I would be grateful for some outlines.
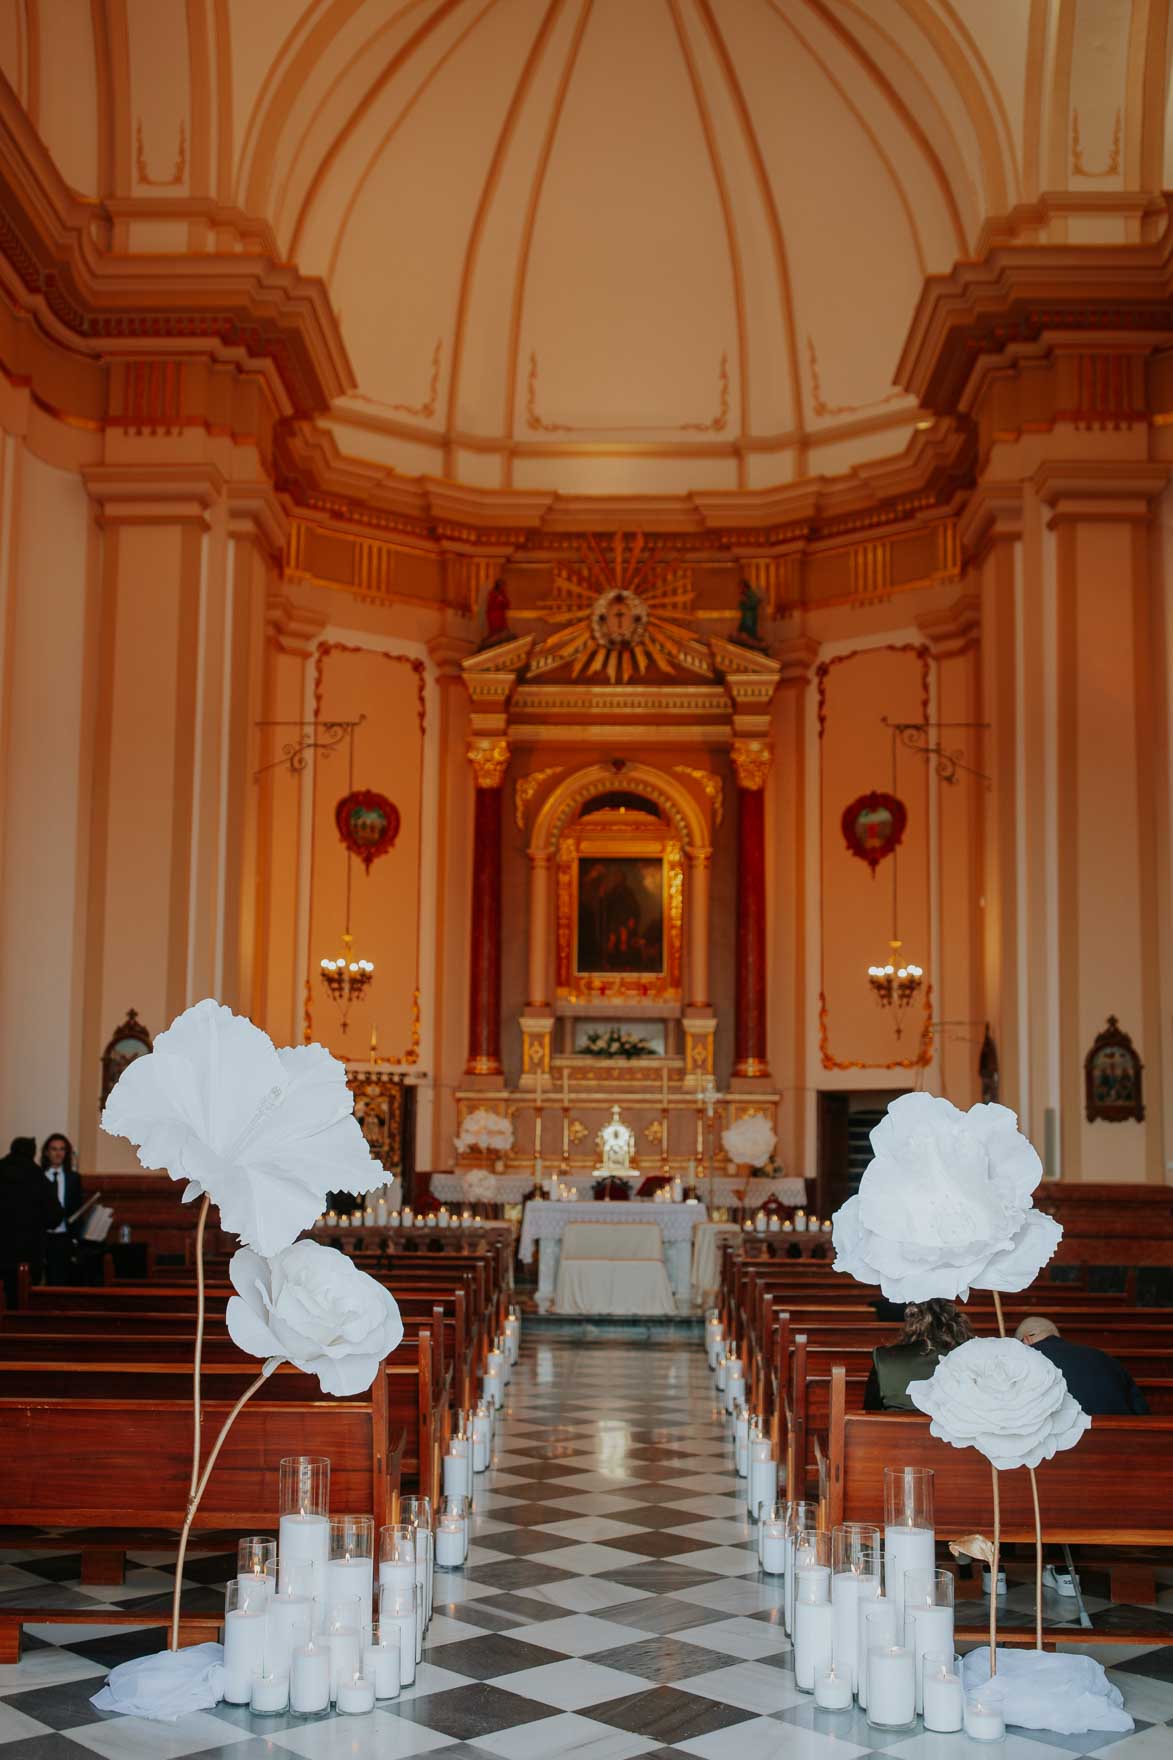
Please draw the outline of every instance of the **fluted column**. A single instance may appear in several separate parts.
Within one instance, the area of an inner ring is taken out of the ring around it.
[[[738,785],[738,902],[736,952],[736,1002],[733,1076],[762,1077],[769,1076],[766,1023],[766,908],[764,791],[772,754],[765,740],[734,739],[731,754]]]
[[[508,741],[499,737],[473,737],[469,742],[467,755],[473,768],[476,785],[474,827],[473,872],[469,959],[469,1040],[467,1073],[471,1075],[499,1075],[502,1071],[500,1052],[501,1027],[502,791],[509,755]]]

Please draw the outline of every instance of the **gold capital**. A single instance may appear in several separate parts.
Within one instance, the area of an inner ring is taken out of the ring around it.
[[[731,757],[739,787],[746,790],[760,790],[764,788],[771,764],[772,754],[769,744],[765,740],[753,739],[736,739],[732,742]]]
[[[507,739],[501,737],[475,736],[468,739],[467,756],[473,768],[477,788],[501,788],[510,757],[510,748]]]

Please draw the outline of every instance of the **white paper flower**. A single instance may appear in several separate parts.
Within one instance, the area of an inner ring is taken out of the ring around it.
[[[190,1182],[184,1200],[207,1193],[219,1208],[222,1226],[267,1256],[287,1246],[323,1212],[328,1190],[366,1191],[382,1183],[385,1172],[372,1157],[355,1117],[344,1066],[318,1044],[277,1050],[266,1033],[209,998],[188,1009],[155,1039],[153,1051],[128,1065],[109,1096],[100,1122],[107,1133],[124,1136],[137,1146],[141,1165]]]
[[[1013,1292],[1028,1287],[1057,1248],[1063,1229],[1054,1219],[1033,1209],[1032,1194],[1043,1173],[1033,1145],[1018,1131],[1015,1113],[999,1105],[979,1104],[964,1113],[947,1101],[921,1092],[898,1097],[870,1135],[874,1156],[855,1195],[834,1216],[835,1268],[866,1284],[878,1284],[891,1301],[967,1298],[971,1287]]]
[[[931,1418],[931,1434],[956,1447],[976,1447],[998,1470],[1037,1466],[1045,1459],[1076,1444],[1092,1421],[1070,1394],[1061,1371],[1038,1352],[1014,1339],[976,1338],[959,1345],[940,1360],[931,1378],[909,1385],[909,1398]]]
[[[731,1160],[738,1164],[761,1167],[771,1160],[777,1140],[776,1135],[766,1116],[754,1113],[740,1118],[722,1133],[722,1145]]]
[[[482,1168],[469,1170],[464,1176],[463,1187],[464,1196],[468,1201],[485,1202],[492,1202],[496,1200],[498,1189],[495,1176],[490,1170]]]
[[[343,1397],[369,1388],[381,1363],[401,1342],[404,1330],[398,1307],[389,1290],[361,1270],[341,1251],[310,1241],[299,1241],[268,1260],[244,1248],[230,1261],[229,1274],[237,1295],[228,1300],[226,1318],[229,1334],[240,1349],[258,1358],[288,1360],[305,1372],[316,1375],[324,1392]]]
[[[481,1108],[466,1115],[455,1141],[456,1151],[463,1153],[473,1149],[504,1154],[511,1148],[514,1140],[512,1124],[505,1115]]]

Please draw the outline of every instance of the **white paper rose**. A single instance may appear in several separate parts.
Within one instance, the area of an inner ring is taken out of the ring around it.
[[[508,1118],[501,1114],[482,1108],[469,1113],[463,1121],[455,1142],[456,1150],[462,1154],[473,1149],[504,1154],[512,1147],[514,1138],[512,1126]]]
[[[1062,1372],[1039,1352],[1015,1339],[979,1338],[968,1341],[941,1358],[931,1378],[910,1384],[908,1392],[914,1404],[931,1418],[931,1434],[956,1447],[972,1447],[983,1453],[997,1470],[1032,1467],[1075,1444],[1092,1422],[1068,1391]]]
[[[369,1388],[381,1362],[400,1344],[404,1331],[398,1307],[388,1289],[354,1265],[345,1254],[310,1241],[300,1241],[267,1260],[244,1248],[230,1261],[229,1274],[237,1294],[228,1300],[226,1315],[228,1333],[240,1349],[259,1358],[284,1360],[317,1377],[324,1392],[344,1397]]]
[[[740,1118],[722,1133],[722,1145],[731,1160],[738,1164],[760,1167],[769,1162],[773,1155],[777,1139],[776,1134],[766,1117],[755,1113]]]
[[[863,1174],[859,1192],[832,1219],[836,1268],[867,1284],[878,1284],[891,1301],[967,1298],[971,1287],[1014,1292],[1028,1286],[1053,1254],[1063,1233],[1057,1221],[1033,1208],[1032,1195],[1043,1174],[1036,1151],[1018,1129],[1015,1113],[999,1105],[979,1104],[964,1113],[943,1098],[915,1092],[896,1099],[870,1135],[874,1158]]]
[[[104,1130],[134,1142],[142,1166],[190,1181],[184,1200],[207,1194],[218,1206],[223,1227],[267,1256],[289,1245],[324,1210],[327,1190],[364,1192],[382,1183],[385,1174],[371,1155],[355,1117],[344,1066],[318,1044],[277,1050],[265,1032],[210,999],[189,1008],[155,1039],[153,1050],[126,1067],[108,1098],[101,1121]]]

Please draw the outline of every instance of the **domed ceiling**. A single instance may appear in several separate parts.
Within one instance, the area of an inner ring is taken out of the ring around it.
[[[1167,51],[1150,0],[820,0],[92,0],[0,0],[0,60],[67,178],[83,194],[117,202],[126,249],[176,249],[166,218],[182,204],[188,249],[256,248],[248,228],[303,270],[324,276],[354,368],[355,384],[330,421],[341,452],[408,474],[453,478],[471,485],[620,495],[756,489],[901,452],[916,415],[892,376],[924,278],[978,249],[993,215],[1013,234],[1054,190],[1085,204],[1078,225],[1108,227],[1112,195],[1161,188]],[[219,205],[202,232],[189,217],[202,197]]]

